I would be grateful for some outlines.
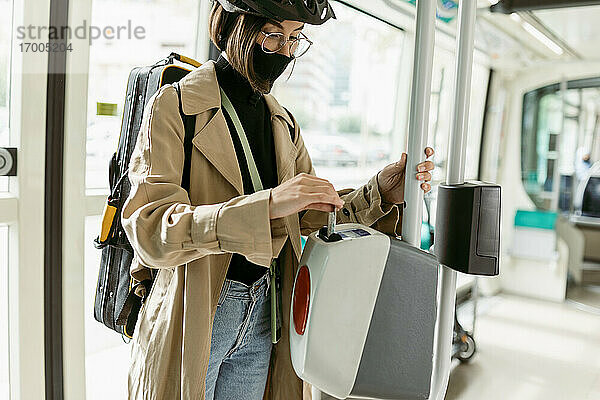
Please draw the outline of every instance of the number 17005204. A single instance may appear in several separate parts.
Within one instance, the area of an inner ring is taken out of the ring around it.
[[[53,43],[47,42],[43,43],[33,42],[23,42],[19,44],[21,52],[61,52],[72,51],[72,43]]]

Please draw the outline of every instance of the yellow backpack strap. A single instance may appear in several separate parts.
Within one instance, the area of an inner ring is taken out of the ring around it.
[[[177,53],[173,52],[172,52],[169,57],[176,59],[181,62],[191,65],[197,68],[197,67],[201,66],[201,63],[193,59]]]

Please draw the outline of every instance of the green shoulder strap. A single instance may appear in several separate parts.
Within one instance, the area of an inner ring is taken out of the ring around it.
[[[253,186],[255,191],[263,190],[263,186],[256,165],[248,140],[240,120],[230,100],[222,88],[220,88],[222,105],[230,116],[234,125],[237,134],[240,140],[247,162]],[[276,260],[272,259],[269,270],[270,274],[271,310],[271,329],[272,343],[278,343],[281,337],[281,303],[281,281],[279,269]]]
[[[253,186],[255,191],[263,190],[263,186],[260,177],[248,140],[240,120],[231,102],[221,87],[221,98],[223,106],[232,119],[234,125],[242,146],[248,166]]]

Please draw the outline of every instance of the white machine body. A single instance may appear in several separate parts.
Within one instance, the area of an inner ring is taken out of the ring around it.
[[[344,398],[349,395],[354,384],[376,299],[383,274],[390,245],[389,237],[371,228],[358,224],[343,224],[337,226],[336,232],[346,236],[341,241],[328,243],[316,238],[317,232],[313,232],[308,238],[299,266],[310,266],[310,303],[307,324],[310,328],[300,336],[292,326],[290,337],[292,349],[292,362],[297,375],[337,398]],[[325,251],[318,251],[315,247],[318,243]],[[346,281],[339,280],[344,276],[351,278]],[[368,235],[360,236],[360,231],[367,232]],[[293,306],[290,317],[293,325]],[[341,302],[345,307],[337,307]],[[338,312],[330,313],[335,308]],[[312,306],[319,303],[319,307]]]
[[[338,225],[335,231],[343,239],[332,242],[325,241],[315,231],[308,236],[295,280],[290,317],[290,340],[292,364],[297,375],[322,391],[340,399],[348,397],[382,399],[422,399],[428,397],[432,367],[433,335],[436,317],[437,263],[435,257],[364,225],[350,223]]]

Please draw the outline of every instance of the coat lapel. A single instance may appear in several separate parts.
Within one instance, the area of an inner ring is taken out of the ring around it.
[[[228,133],[228,127],[224,116],[221,109],[213,110],[213,114],[205,125],[200,128],[193,138],[192,142],[224,177],[229,181],[240,195],[244,194],[242,178],[236,155],[234,146],[231,137]],[[196,128],[198,129],[198,119]]]
[[[235,189],[239,195],[243,194],[243,184],[240,170],[238,164],[233,143],[228,131],[227,123],[221,109],[221,97],[214,67],[214,61],[210,60],[190,72],[180,81],[182,108],[185,115],[197,115],[196,120],[195,133],[192,143],[227,180]]]
[[[295,165],[297,153],[297,149],[291,139],[289,126],[293,126],[287,112],[276,101],[272,96],[268,95],[264,97],[272,115],[272,128],[274,143],[279,184],[280,184],[294,177],[296,173]],[[285,223],[288,234],[291,240],[292,246],[298,260],[300,259],[301,253],[300,229],[298,215],[294,214],[284,218]]]
[[[291,139],[288,124],[276,114],[274,102],[275,100],[270,96],[265,96],[266,102],[271,114],[272,131],[276,156],[276,160],[278,179],[278,184],[282,183],[294,176],[297,150]]]

